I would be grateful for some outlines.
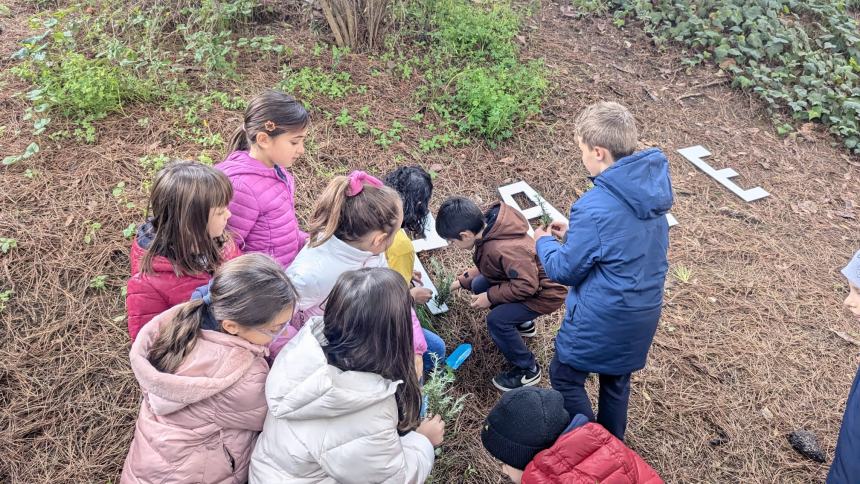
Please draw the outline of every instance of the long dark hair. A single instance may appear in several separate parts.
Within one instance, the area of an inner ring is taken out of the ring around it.
[[[384,186],[380,187],[364,184],[361,192],[353,196],[346,195],[350,182],[347,176],[335,176],[316,201],[309,225],[310,247],[318,246],[334,236],[346,242],[352,242],[375,230],[379,230],[391,235],[398,229],[397,222],[402,206],[399,194],[391,188]]]
[[[185,303],[174,319],[164,324],[150,350],[148,357],[151,364],[161,372],[174,373],[195,345],[208,311],[216,321],[231,320],[244,327],[259,327],[267,324],[280,312],[295,305],[297,294],[281,265],[270,257],[263,254],[256,253],[243,255],[225,263],[215,274],[209,293],[211,300],[208,304],[200,300]]]
[[[421,395],[415,368],[411,316],[412,300],[403,277],[393,270],[385,268],[366,268],[347,272],[341,275],[327,299],[324,316],[324,334],[329,343],[324,349],[329,363],[344,371],[358,371],[374,373],[392,381],[404,381],[397,389],[395,395],[398,411],[398,431],[406,432],[418,427]]]
[[[403,203],[403,221],[402,226],[414,237],[423,235],[424,229],[424,223],[429,212],[429,204],[433,189],[432,179],[429,173],[418,166],[398,167],[394,172],[388,174],[385,178],[384,183],[398,192]]]
[[[155,177],[150,196],[151,222],[154,232],[154,237],[142,261],[142,268],[145,273],[152,273],[152,259],[156,256],[163,256],[171,262],[177,275],[212,272],[223,262],[222,248],[228,234],[214,240],[208,233],[207,228],[211,208],[228,207],[233,195],[233,188],[228,178],[221,171],[202,164],[190,161],[179,161],[166,165]]]
[[[238,127],[231,138],[228,149],[228,154],[237,151],[246,151],[250,149],[250,145],[256,142],[257,133],[264,132],[272,137],[289,132],[298,132],[306,128],[309,123],[309,114],[302,104],[294,98],[280,91],[272,90],[267,90],[250,101],[245,111],[242,125]]]

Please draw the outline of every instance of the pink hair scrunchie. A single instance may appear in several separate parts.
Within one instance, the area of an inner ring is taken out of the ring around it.
[[[383,187],[383,182],[363,171],[353,171],[348,176],[348,188],[346,194],[349,198],[358,195],[363,189],[365,184],[378,188]]]

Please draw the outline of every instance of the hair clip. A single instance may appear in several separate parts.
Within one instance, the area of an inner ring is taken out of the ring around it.
[[[264,124],[264,129],[269,132],[270,132],[274,131],[277,127],[277,125],[271,120],[267,120]]]
[[[376,188],[380,188],[384,185],[380,180],[370,175],[363,171],[353,171],[348,176],[348,187],[346,195],[350,197],[358,195],[363,189],[365,183]]]

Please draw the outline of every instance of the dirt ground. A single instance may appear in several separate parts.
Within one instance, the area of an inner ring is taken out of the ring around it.
[[[401,162],[437,168],[434,208],[448,195],[463,194],[488,203],[497,196],[496,186],[525,179],[563,214],[587,185],[572,132],[575,114],[596,100],[616,100],[630,107],[639,122],[643,146],[661,146],[670,159],[676,197],[670,254],[671,267],[692,270],[688,282],[669,276],[664,313],[646,369],[634,375],[627,441],[669,482],[819,482],[826,476],[850,383],[858,364],[858,347],[834,333],[859,330],[840,308],[846,289],[838,270],[860,245],[860,163],[817,127],[788,138],[777,137],[761,105],[733,87],[712,67],[685,68],[679,50],[657,51],[635,26],[619,31],[606,19],[562,18],[557,4],[545,3],[541,12],[525,22],[523,55],[545,58],[556,86],[541,115],[493,150],[479,143],[424,155],[417,149],[421,128],[409,123],[402,143],[385,150],[320,114],[315,117],[307,155],[295,168],[300,213],[306,217],[314,198],[332,175],[354,167],[382,175]],[[19,247],[0,257],[0,288],[15,291],[0,318],[0,482],[115,482],[131,439],[138,408],[138,389],[127,362],[128,340],[121,289],[128,275],[128,242],[120,233],[128,224],[140,222],[145,201],[139,157],[152,153],[194,159],[202,150],[171,135],[177,114],[138,104],[100,123],[97,144],[45,142],[38,157],[0,170],[0,237],[16,237]],[[500,467],[481,448],[478,428],[499,395],[488,382],[502,367],[501,357],[492,347],[481,315],[459,299],[437,325],[450,348],[463,341],[473,342],[477,351],[458,373],[457,393],[470,393],[466,412],[449,426],[449,438],[434,474],[434,482],[501,483]],[[322,98],[312,101],[317,113],[371,105],[375,123],[387,126],[422,109],[410,95],[419,80],[397,81],[380,61],[353,53],[340,65],[369,90],[335,102]],[[755,203],[745,203],[678,155],[675,150],[700,143],[714,154],[707,161],[717,168],[734,167],[741,187],[762,186],[772,195]],[[7,78],[0,94],[0,112],[7,128],[0,142],[2,155],[21,151],[28,142],[21,83]],[[242,65],[243,81],[234,87],[245,98],[279,81],[278,64],[249,60]],[[290,63],[297,67],[324,62],[309,53],[316,39],[308,31],[273,25],[263,26],[297,49]],[[7,68],[17,40],[27,36],[25,20],[32,7],[19,2],[11,7],[15,16],[3,19],[2,66]],[[813,463],[793,451],[785,436],[796,428],[815,431],[829,457],[826,464]],[[560,313],[543,318],[539,336],[530,345],[546,364]],[[207,118],[212,129],[227,137],[238,123],[238,112],[215,110]],[[452,271],[466,266],[469,255],[452,249],[432,253]],[[92,221],[103,224],[90,245],[82,242]],[[108,275],[106,291],[87,287],[95,275]],[[125,195],[117,200],[110,190],[125,180]],[[22,175],[27,168],[39,171],[33,179]],[[383,76],[370,76],[371,66],[383,70]],[[144,128],[136,120],[145,117],[151,121]]]

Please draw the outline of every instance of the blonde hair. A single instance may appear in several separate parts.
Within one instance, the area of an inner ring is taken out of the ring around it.
[[[365,183],[358,194],[351,196],[346,195],[350,184],[349,178],[345,176],[336,176],[327,186],[315,204],[309,226],[310,247],[315,247],[322,244],[333,236],[345,242],[353,242],[376,229],[392,235],[400,227],[397,222],[402,212],[402,202],[398,193],[392,188],[385,186],[378,187]]]
[[[617,102],[598,102],[587,107],[580,113],[576,120],[575,136],[583,143],[592,149],[597,146],[607,149],[611,154],[614,160],[630,155],[636,150],[638,139],[638,132],[633,116],[627,108]]]

